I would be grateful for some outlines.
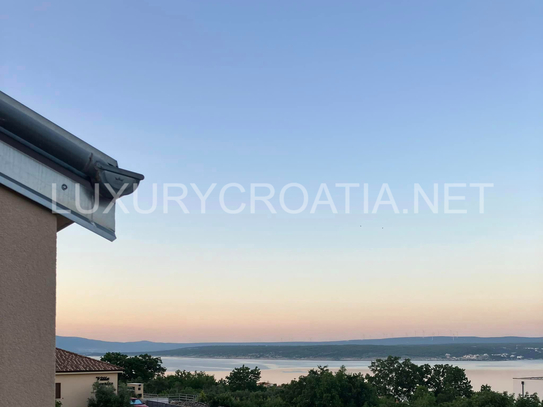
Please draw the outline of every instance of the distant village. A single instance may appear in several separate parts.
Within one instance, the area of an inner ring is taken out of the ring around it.
[[[456,361],[486,361],[509,360],[514,360],[531,359],[533,358],[528,358],[522,355],[518,355],[517,352],[502,352],[504,353],[480,354],[467,354],[460,357],[455,357],[448,353],[445,356],[447,360]],[[523,350],[530,350],[542,355],[543,355],[543,347],[527,347]]]

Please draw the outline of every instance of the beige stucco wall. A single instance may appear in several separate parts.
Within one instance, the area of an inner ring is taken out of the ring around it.
[[[109,378],[106,381],[102,380],[101,382],[109,382],[113,383],[114,388],[117,389],[118,381],[118,374],[109,372],[94,372],[92,373],[79,373],[57,374],[55,378],[55,383],[61,383],[61,398],[59,399],[62,403],[62,407],[86,407],[88,400],[92,395],[93,385],[97,380],[97,377]]]
[[[143,397],[144,391],[144,384],[142,383],[127,383],[127,385],[128,389],[132,389],[133,390],[133,394],[137,397]]]
[[[9,405],[30,406],[53,405],[54,395],[55,361],[55,314],[56,282],[56,243],[57,219],[51,212],[4,187],[0,185],[0,373],[0,406]]]

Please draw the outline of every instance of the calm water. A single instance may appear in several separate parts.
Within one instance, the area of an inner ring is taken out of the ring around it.
[[[176,369],[192,371],[196,370],[215,375],[216,379],[223,378],[234,368],[244,365],[251,367],[258,366],[262,371],[262,380],[278,384],[286,383],[293,379],[306,374],[309,369],[315,368],[319,365],[326,365],[333,370],[345,365],[350,372],[357,372],[368,373],[369,361],[330,361],[239,359],[216,359],[169,357],[162,357],[163,364],[171,375]],[[494,390],[520,393],[521,386],[519,380],[513,380],[514,377],[520,377],[543,376],[543,360],[527,360],[523,361],[486,362],[472,361],[464,361],[454,362],[454,364],[466,370],[466,373],[471,381],[474,388],[478,390],[482,384],[490,384]],[[526,381],[525,388],[527,392],[543,395],[543,381]],[[445,363],[447,362],[424,361],[417,361],[416,364],[425,364]]]

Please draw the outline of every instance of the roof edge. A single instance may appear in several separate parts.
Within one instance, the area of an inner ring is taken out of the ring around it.
[[[106,373],[108,374],[117,373],[119,374],[125,372],[122,370],[79,370],[75,371],[56,371],[55,374],[89,374]]]
[[[145,176],[138,173],[120,168],[116,160],[53,123],[6,94],[0,91],[0,131],[6,136],[18,142],[36,153],[53,161],[79,176],[90,180],[93,185],[98,184],[101,196],[110,199],[114,199],[133,193]]]
[[[56,347],[55,350],[56,352],[59,351],[67,353],[74,355],[79,358],[88,359],[93,362],[99,362],[111,366],[113,369],[109,371],[104,369],[96,370],[81,370],[67,371],[63,370],[55,371],[58,373],[66,373],[87,372],[91,373],[96,372],[111,372],[115,371],[124,372],[123,368],[119,366],[111,364],[111,363],[99,360],[83,355]]]
[[[57,134],[64,139],[73,143],[79,147],[90,151],[95,155],[101,158],[102,160],[110,165],[118,166],[117,160],[98,149],[59,126],[10,96],[0,91],[0,103],[7,105],[22,115],[26,116],[31,120]]]

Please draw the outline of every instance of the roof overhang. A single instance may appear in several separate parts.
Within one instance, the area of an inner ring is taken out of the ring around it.
[[[0,183],[65,218],[86,228],[111,241],[115,239],[115,200],[121,196],[132,193],[143,179],[143,175],[119,168],[117,161],[76,137],[0,91]],[[64,227],[67,222],[59,222]]]

